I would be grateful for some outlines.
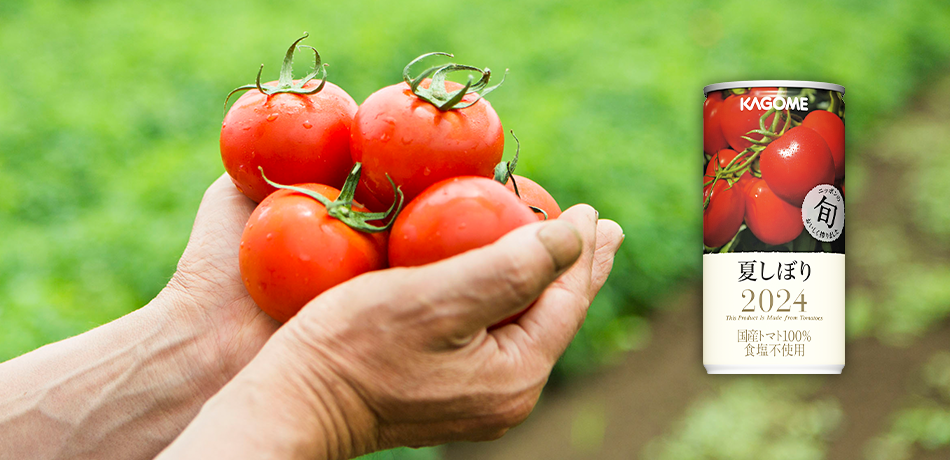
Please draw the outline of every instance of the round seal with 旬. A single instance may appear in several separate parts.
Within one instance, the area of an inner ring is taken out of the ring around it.
[[[802,205],[802,217],[805,229],[816,239],[823,242],[831,242],[837,240],[843,232],[845,217],[843,196],[836,187],[826,184],[820,184],[812,189],[806,196]]]

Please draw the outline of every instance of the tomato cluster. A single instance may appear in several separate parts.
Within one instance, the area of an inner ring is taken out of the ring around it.
[[[804,229],[801,207],[806,194],[819,184],[835,185],[844,192],[844,122],[835,109],[840,108],[839,96],[832,94],[826,107],[809,111],[775,107],[761,104],[761,97],[769,101],[788,97],[787,88],[752,88],[746,89],[716,91],[709,94],[704,104],[704,125],[703,142],[706,164],[703,185],[703,212],[704,245],[708,248],[725,248],[734,240],[744,223],[758,240],[768,245],[781,245],[795,240]]]
[[[327,81],[326,71],[316,50],[313,70],[302,80],[292,79],[292,58],[306,35],[289,46],[277,81],[262,84],[260,70],[255,84],[243,86],[232,92],[247,90],[226,113],[219,141],[223,163],[236,187],[258,204],[246,225],[239,250],[240,269],[246,289],[261,309],[282,323],[295,315],[308,301],[328,289],[360,274],[393,266],[414,266],[435,262],[491,243],[516,227],[561,214],[557,202],[537,183],[512,173],[518,157],[503,163],[504,135],[500,119],[485,96],[500,85],[488,86],[491,71],[453,63],[431,67],[412,78],[410,68],[422,59],[446,53],[430,53],[413,60],[403,70],[403,82],[380,89],[359,105],[341,88]],[[462,71],[480,75],[463,84],[445,80],[448,73]]]

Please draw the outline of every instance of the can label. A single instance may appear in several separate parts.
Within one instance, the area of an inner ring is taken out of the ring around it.
[[[844,365],[845,300],[845,227],[844,104],[842,92],[807,88],[779,87],[732,88],[709,92],[704,106],[703,263],[704,365],[737,373],[756,372],[756,368],[766,368],[781,372],[820,372],[813,369]]]

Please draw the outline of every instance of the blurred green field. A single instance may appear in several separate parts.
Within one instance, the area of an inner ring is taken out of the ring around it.
[[[510,70],[506,83],[489,97],[507,129],[514,129],[522,143],[519,171],[545,185],[562,205],[586,201],[625,228],[626,238],[610,281],[591,309],[589,320],[558,368],[558,379],[586,372],[649,340],[647,313],[700,275],[700,224],[699,177],[702,86],[721,81],[772,78],[829,81],[846,86],[848,145],[857,145],[950,64],[950,5],[922,0],[896,2],[808,1],[789,6],[756,2],[498,1],[451,3],[425,0],[413,3],[284,1],[279,4],[247,1],[163,2],[8,0],[0,3],[0,189],[0,361],[107,322],[147,303],[168,281],[184,246],[203,190],[222,172],[217,144],[224,96],[234,87],[251,82],[261,62],[265,77],[275,77],[285,47],[305,30],[329,66],[330,78],[360,102],[379,87],[398,82],[405,62],[427,51],[451,51],[459,62]],[[947,316],[942,274],[929,275],[932,301],[904,314],[873,306],[871,290],[853,297],[859,316],[849,325],[852,335],[877,333],[876,324],[891,324],[897,333],[916,333]],[[946,202],[930,198],[945,195],[947,170],[932,171],[920,193],[924,227],[947,235]],[[877,185],[863,182],[865,162],[852,154],[848,161],[848,200]],[[882,233],[866,243],[884,251],[899,252]]]

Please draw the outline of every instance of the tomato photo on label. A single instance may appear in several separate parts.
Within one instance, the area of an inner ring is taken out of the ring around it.
[[[744,196],[738,186],[730,186],[726,180],[719,180],[713,185],[704,188],[704,202],[709,201],[703,213],[703,229],[704,245],[711,248],[723,246],[735,236],[743,221],[745,201]]]
[[[410,62],[404,70],[404,82],[381,89],[368,97],[356,113],[352,127],[350,146],[353,161],[363,163],[366,188],[383,205],[388,206],[394,200],[387,173],[410,201],[433,183],[451,177],[469,175],[491,177],[495,166],[501,161],[504,145],[502,125],[496,112],[484,97],[498,86],[487,87],[491,70],[450,64],[430,68],[415,78],[409,77],[410,67],[421,59],[438,53],[430,53]],[[445,80],[447,74],[456,71],[471,71],[481,73],[479,81],[465,85]]]
[[[259,202],[276,189],[265,182],[258,170],[262,167],[270,179],[281,183],[320,183],[340,188],[353,164],[349,150],[350,126],[358,105],[347,93],[332,83],[326,81],[326,72],[315,49],[315,63],[313,71],[302,80],[292,80],[292,60],[294,51],[306,35],[292,44],[285,57],[279,80],[261,84],[259,72],[256,84],[243,86],[231,92],[248,90],[231,107],[224,119],[220,136],[220,151],[225,168],[237,188],[255,202]],[[322,71],[322,80],[313,79]]]
[[[801,208],[792,205],[775,195],[763,179],[753,178],[745,191],[745,220],[746,224],[753,234],[761,241],[767,244],[774,245],[784,244],[793,240],[799,236],[804,228]]]
[[[722,91],[713,91],[708,94],[704,102],[703,109],[704,122],[703,129],[703,144],[705,153],[711,155],[718,151],[730,147],[722,133],[719,110],[723,100],[723,96]]]
[[[757,107],[750,109],[742,107],[742,101],[750,98],[762,96],[762,91],[753,92],[726,98],[721,104],[718,115],[723,135],[730,147],[737,152],[741,152],[754,144],[743,137],[748,137],[758,140],[764,137],[759,134],[749,134],[750,131],[760,129],[760,119],[768,110]],[[777,114],[772,114],[766,120],[766,127],[770,128]]]
[[[359,176],[359,165],[355,165],[342,191],[323,184],[303,184],[296,186],[271,185],[281,188],[267,197],[256,208],[245,226],[239,250],[239,267],[245,287],[257,305],[275,320],[285,322],[295,315],[310,300],[330,288],[368,271],[383,269],[387,266],[387,226],[379,226],[368,223],[386,220],[393,213],[370,213],[352,199]]]
[[[805,196],[818,184],[834,184],[835,167],[830,150],[821,136],[809,127],[799,126],[789,130],[779,138],[771,142],[760,154],[760,165],[762,177],[776,195],[791,204],[800,208]]]
[[[835,168],[835,179],[841,179],[845,174],[845,129],[843,120],[835,114],[825,110],[815,110],[807,114],[801,125],[810,128],[817,132],[825,141],[828,146],[832,156]]]

